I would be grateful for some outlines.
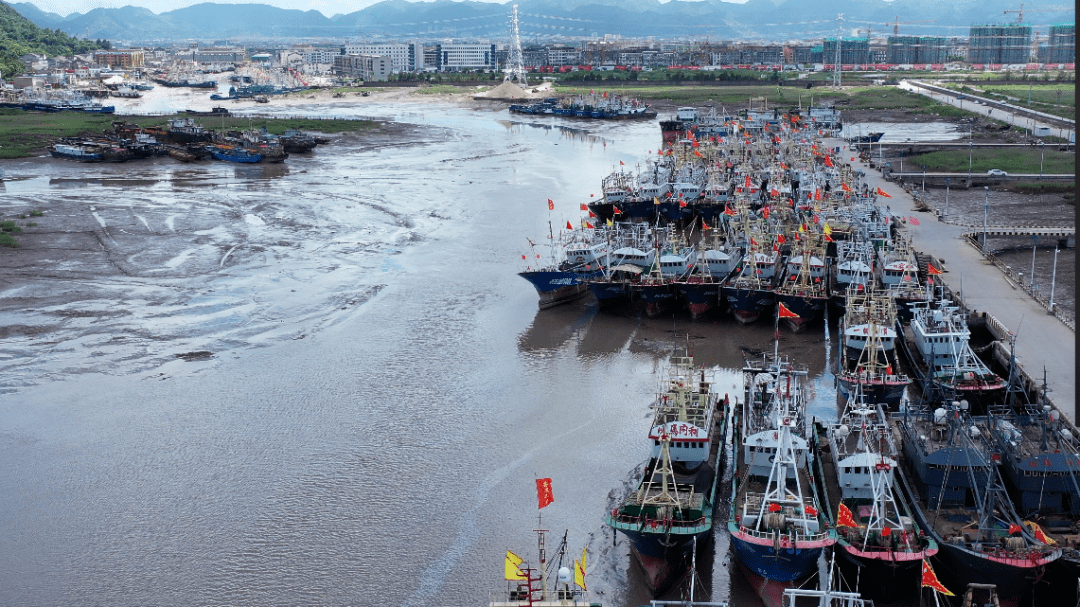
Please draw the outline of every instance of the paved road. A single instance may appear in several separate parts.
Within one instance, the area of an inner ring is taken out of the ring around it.
[[[1017,116],[1000,108],[994,108],[976,104],[970,99],[959,100],[951,95],[936,93],[914,85],[907,81],[901,81],[898,86],[903,89],[922,94],[928,96],[937,101],[955,106],[965,110],[995,119],[1000,120],[1027,130],[1042,126],[1049,127],[1051,135],[1067,140],[1074,130],[1060,127],[1052,124],[1041,122],[1025,116]]]
[[[1012,286],[1001,272],[965,241],[961,236],[971,228],[940,222],[932,213],[920,213],[914,210],[913,198],[898,185],[884,180],[881,174],[856,161],[855,168],[864,170],[871,190],[878,187],[892,196],[892,200],[879,197],[878,202],[889,206],[894,214],[918,220],[919,226],[909,221],[903,230],[911,236],[914,248],[943,260],[947,271],[941,277],[954,293],[961,293],[968,309],[989,312],[1017,335],[1016,350],[1018,361],[1031,377],[1040,379],[1045,365],[1051,401],[1072,421],[1076,421],[1076,399],[1075,334],[1023,291]],[[825,145],[846,150],[846,143],[841,139],[825,139]]]

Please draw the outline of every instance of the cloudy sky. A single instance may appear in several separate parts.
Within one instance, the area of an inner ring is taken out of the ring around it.
[[[200,3],[206,0],[4,0],[10,3],[27,2],[33,4],[43,11],[57,13],[64,16],[74,12],[85,13],[96,8],[116,8],[129,5],[145,7],[157,14]],[[340,13],[347,14],[377,3],[382,0],[234,0],[220,3],[240,4],[245,3],[270,5],[282,8],[305,10],[318,10],[328,16]],[[741,4],[747,0],[725,0]],[[474,0],[481,2],[495,2],[496,0]],[[511,0],[497,0],[498,3],[507,3]],[[663,4],[671,0],[657,0]]]

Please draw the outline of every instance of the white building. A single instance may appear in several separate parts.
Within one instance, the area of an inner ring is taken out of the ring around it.
[[[441,44],[436,46],[436,66],[439,71],[452,71],[464,69],[475,69],[479,68],[490,69],[496,68],[496,46],[492,44]]]
[[[402,72],[417,71],[425,67],[424,60],[424,49],[421,43],[399,43],[397,44],[348,44],[341,48],[340,54],[349,55],[369,55],[391,57],[391,68],[394,73]]]
[[[334,56],[333,69],[334,73],[340,76],[359,78],[365,81],[386,81],[391,71],[391,57],[385,56],[350,54]]]

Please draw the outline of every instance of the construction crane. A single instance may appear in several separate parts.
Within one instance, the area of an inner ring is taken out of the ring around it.
[[[860,29],[856,31],[860,34],[866,33],[867,42],[867,64],[873,64],[874,62],[872,59],[872,52],[870,49],[870,36],[873,28],[869,27],[866,30]]]
[[[898,36],[898,26],[901,24],[931,23],[933,23],[937,20],[923,20],[913,21],[899,22],[899,18],[897,15],[893,23],[893,31],[894,37]]]
[[[1076,9],[1065,7],[1058,7],[1054,8],[1032,9],[1027,9],[1027,12],[1049,12],[1072,11]],[[1018,13],[1018,18],[1016,23],[1021,24],[1024,12],[1024,3],[1020,3],[1020,10],[1007,10],[1003,11],[1003,14]]]

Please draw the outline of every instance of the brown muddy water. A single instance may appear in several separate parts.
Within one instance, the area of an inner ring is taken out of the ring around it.
[[[367,104],[362,112],[413,125],[376,144],[349,136],[280,165],[180,164],[167,159],[113,166],[34,159],[6,162],[1,215],[43,211],[16,250],[4,250],[0,287],[0,484],[0,603],[7,605],[115,604],[480,605],[500,591],[505,550],[535,558],[536,478],[552,477],[555,502],[542,511],[550,549],[566,530],[572,553],[589,547],[589,590],[606,605],[637,605],[648,601],[625,538],[614,538],[602,518],[634,485],[648,451],[649,406],[671,353],[690,342],[699,363],[718,369],[721,391],[735,393],[742,359],[772,348],[772,323],[740,326],[727,317],[691,323],[686,316],[646,319],[636,312],[600,313],[587,300],[539,312],[533,287],[517,276],[529,242],[580,216],[577,206],[599,192],[600,178],[622,161],[633,167],[661,143],[658,124],[511,120],[505,110]],[[813,414],[833,420],[837,405],[829,363],[831,341],[821,324],[798,336],[782,328],[780,348],[810,368]],[[703,562],[699,597],[753,606],[757,600],[732,564],[725,533],[717,532],[715,560]]]

